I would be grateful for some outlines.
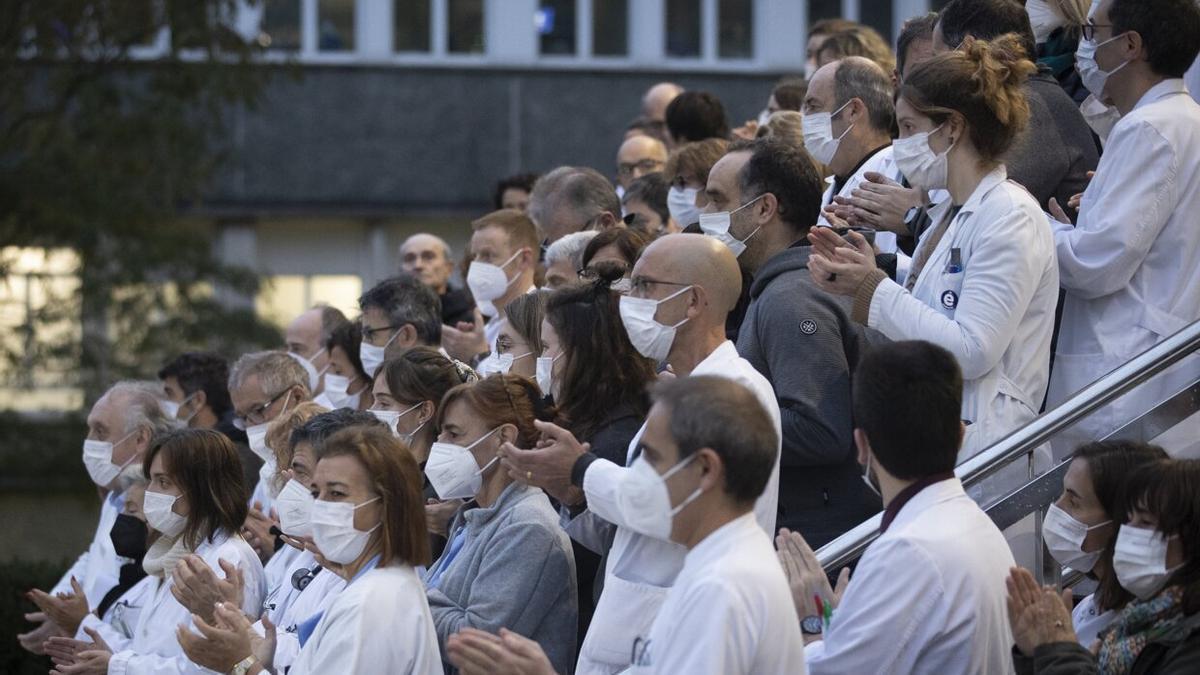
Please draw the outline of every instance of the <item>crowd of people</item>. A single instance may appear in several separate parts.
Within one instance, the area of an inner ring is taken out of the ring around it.
[[[718,96],[662,82],[647,91],[608,168],[567,166],[499,181],[492,211],[472,221],[468,248],[458,261],[437,233],[413,234],[398,249],[398,273],[363,292],[356,318],[324,305],[303,312],[286,327],[286,348],[239,355],[186,352],[157,370],[157,380],[117,382],[91,406],[82,461],[103,497],[94,540],[53,589],[33,589],[23,648],[50,657],[54,673],[436,673],[545,675],[551,673],[1192,673],[1200,671],[1200,460],[1175,459],[1151,444],[1103,439],[1175,382],[1200,378],[1195,359],[1088,419],[1041,532],[1054,561],[1087,576],[1095,591],[1082,600],[1041,585],[954,472],[956,466],[1200,316],[1200,107],[1182,79],[1200,51],[1200,6],[1191,0],[952,0],[939,12],[906,21],[894,50],[871,28],[838,19],[811,27],[803,76],[784,79],[768,93],[760,118],[734,126]],[[831,579],[813,551],[883,510],[881,533],[854,566]]]

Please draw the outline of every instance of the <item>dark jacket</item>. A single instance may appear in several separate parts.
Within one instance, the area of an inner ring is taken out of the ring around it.
[[[1193,675],[1200,672],[1200,613],[1189,620],[1191,630],[1181,639],[1164,639],[1152,641],[1145,646],[1134,663],[1129,675]],[[1097,659],[1089,650],[1074,642],[1061,642],[1043,645],[1035,649],[1033,657],[1026,657],[1014,647],[1013,660],[1018,675],[1089,675],[1099,673]]]
[[[751,302],[737,342],[738,353],[750,362],[773,386],[781,411],[782,437],[778,526],[798,530],[815,549],[881,510],[881,500],[865,487],[853,447],[850,389],[852,373],[867,346],[887,340],[881,334],[851,321],[849,300],[820,291],[812,281],[807,266],[810,248],[800,242],[772,257],[757,273],[751,288]]]
[[[474,311],[476,306],[472,297],[468,290],[448,287],[447,292],[440,296],[442,319],[442,323],[454,327],[460,322],[474,323]]]
[[[1037,45],[1037,64],[1046,66],[1064,91],[1077,105],[1082,105],[1090,93],[1084,86],[1075,66],[1075,53],[1080,42],[1077,36],[1073,36],[1064,28],[1057,28],[1049,37],[1046,42]]]
[[[1086,172],[1096,170],[1099,155],[1093,135],[1077,105],[1063,90],[1047,68],[1043,67],[1023,85],[1031,113],[1029,123],[1024,131],[1017,136],[1012,146],[1003,158],[1008,170],[1008,177],[1024,187],[1035,197],[1043,209],[1047,209],[1049,199],[1054,196],[1065,209],[1070,197],[1084,191],[1089,181]]]
[[[245,431],[237,428],[234,424],[234,412],[231,408],[217,423],[214,429],[227,437],[234,445],[241,460],[246,500],[250,499],[259,480],[259,472],[263,462],[248,446],[248,439]]]

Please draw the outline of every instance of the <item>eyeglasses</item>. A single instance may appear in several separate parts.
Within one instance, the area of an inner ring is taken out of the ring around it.
[[[1080,26],[1081,30],[1081,34],[1083,38],[1090,41],[1095,39],[1095,29],[1100,28],[1111,28],[1114,26],[1110,24],[1083,24]]]
[[[644,173],[659,171],[663,167],[663,162],[651,159],[646,159],[633,163],[622,163],[618,165],[618,175],[623,177],[633,175],[634,172],[639,170]]]
[[[679,282],[661,281],[639,276],[631,279],[630,286],[630,295],[637,297],[644,297],[648,292],[650,287],[654,285],[688,286],[693,284]]]
[[[260,424],[266,421],[265,416],[265,412],[280,398],[291,388],[282,391],[273,396],[266,402],[254,407],[244,415],[238,415],[234,417],[233,423],[236,428],[244,431],[248,426]]]
[[[376,334],[394,331],[400,327],[396,325],[388,325],[375,328],[368,328],[364,325],[362,329],[363,340],[373,345]]]
[[[631,267],[628,264],[616,261],[599,262],[577,272],[578,277],[582,280],[587,281],[595,281],[602,278],[612,281],[626,275]]]

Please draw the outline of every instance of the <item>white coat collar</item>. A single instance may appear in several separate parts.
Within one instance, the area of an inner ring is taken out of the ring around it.
[[[758,524],[753,511],[750,511],[718,528],[707,536],[688,552],[685,561],[685,567],[693,567],[706,564],[742,547],[738,544],[747,537],[763,536],[763,530]]]
[[[729,362],[738,359],[739,355],[733,342],[726,340],[695,366],[691,375],[716,374],[724,375],[726,371],[723,366]]]
[[[958,215],[963,218],[977,210],[982,201],[993,188],[1007,180],[1007,169],[1002,163],[985,175],[960,210]],[[939,223],[947,211],[953,207],[953,197],[946,199],[930,209],[930,216],[933,223]]]
[[[1168,78],[1150,88],[1139,100],[1132,110],[1136,110],[1144,106],[1149,105],[1171,95],[1188,93],[1185,81],[1181,78]]]
[[[968,498],[959,478],[955,477],[928,486],[916,494],[903,506],[890,525],[884,536],[901,531],[907,524],[916,520],[928,509],[938,504],[961,497]]]

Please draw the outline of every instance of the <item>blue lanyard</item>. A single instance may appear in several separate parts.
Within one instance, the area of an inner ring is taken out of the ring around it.
[[[426,588],[438,588],[441,578],[463,547],[465,543],[466,525],[464,524],[457,532],[454,537],[450,542],[445,552],[436,565],[426,583]]]
[[[296,625],[296,629],[297,637],[302,648],[315,631],[324,615],[324,609]],[[363,566],[347,584],[347,587],[366,573],[378,566],[380,560],[380,556],[376,555]]]

